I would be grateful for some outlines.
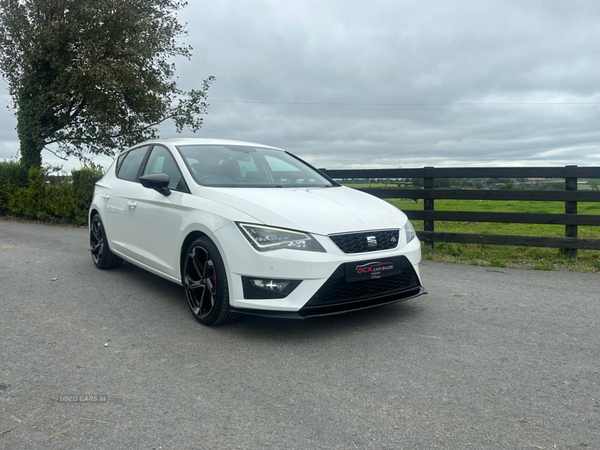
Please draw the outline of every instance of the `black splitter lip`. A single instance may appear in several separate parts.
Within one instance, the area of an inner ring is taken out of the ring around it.
[[[340,314],[406,301],[427,294],[427,290],[420,286],[415,288],[404,291],[386,295],[348,302],[344,302],[328,305],[309,307],[304,307],[295,312],[266,310],[243,308],[231,308],[232,312],[242,314],[277,318],[298,319],[302,319]]]

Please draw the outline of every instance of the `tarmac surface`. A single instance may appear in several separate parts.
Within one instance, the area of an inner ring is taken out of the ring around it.
[[[0,449],[497,449],[600,449],[600,276],[596,274],[512,270],[426,262],[422,264],[423,281],[430,294],[406,302],[338,316],[297,321],[246,316],[225,326],[210,328],[199,325],[189,313],[183,288],[126,263],[117,270],[99,271],[90,260],[87,229],[0,221]]]

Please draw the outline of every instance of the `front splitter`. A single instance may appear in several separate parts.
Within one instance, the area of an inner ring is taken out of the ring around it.
[[[418,287],[413,289],[384,296],[348,302],[344,302],[322,306],[306,307],[294,312],[243,308],[231,308],[232,312],[241,314],[252,315],[267,317],[293,319],[302,319],[340,314],[391,304],[406,301],[428,293],[423,287]]]

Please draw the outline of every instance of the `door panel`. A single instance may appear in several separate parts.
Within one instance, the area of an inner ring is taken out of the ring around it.
[[[109,198],[102,200],[105,205],[106,214],[105,227],[110,247],[115,250],[129,256],[133,256],[127,242],[128,218],[128,208],[127,203],[129,199],[130,189],[136,184],[126,181],[120,180],[115,178],[112,181],[113,190],[107,192]]]
[[[135,203],[135,207],[128,207],[127,216],[126,239],[135,258],[146,265],[172,276],[179,277],[179,251],[177,247],[182,231],[183,217],[189,209],[182,206],[182,197],[187,194],[180,192],[174,191],[167,197],[152,189],[145,188],[141,185],[137,185],[131,192],[128,201]]]
[[[127,225],[126,238],[137,260],[155,269],[172,276],[179,278],[179,260],[180,250],[177,246],[183,229],[182,224],[186,213],[189,209],[183,207],[183,198],[188,192],[187,186],[175,161],[169,150],[161,146],[154,146],[148,158],[143,175],[163,173],[169,174],[171,194],[166,196],[152,189],[143,187],[139,182],[131,189],[128,198]]]
[[[131,209],[130,198],[131,190],[138,186],[137,178],[141,170],[142,165],[150,146],[142,146],[129,151],[118,158],[116,168],[116,173],[111,182],[112,190],[103,194],[109,197],[103,197],[102,203],[106,209],[106,220],[105,227],[111,248],[128,256],[135,257],[135,255],[128,240],[129,230],[129,210]]]

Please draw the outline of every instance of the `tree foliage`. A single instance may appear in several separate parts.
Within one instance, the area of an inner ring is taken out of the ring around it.
[[[179,38],[185,34],[185,27],[177,20],[177,12],[187,4],[180,0],[0,0],[0,70],[8,83],[15,110],[22,162],[32,166],[41,165],[41,151],[51,145],[60,156],[74,155],[83,159],[88,154],[112,154],[114,148],[127,146],[157,136],[157,125],[172,118],[179,133],[186,127],[195,132],[200,128],[207,106],[205,102],[213,76],[203,80],[200,87],[184,93],[176,84],[173,56],[191,57],[191,47],[180,43]]]

